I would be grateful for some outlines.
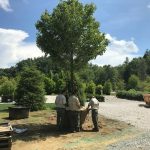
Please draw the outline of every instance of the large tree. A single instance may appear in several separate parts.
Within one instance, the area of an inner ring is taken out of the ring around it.
[[[82,68],[90,60],[94,59],[98,55],[102,55],[105,51],[108,44],[108,40],[106,39],[104,34],[100,30],[100,24],[94,18],[93,14],[96,8],[93,4],[88,4],[84,5],[77,0],[62,0],[53,11],[54,12],[50,13],[46,11],[42,14],[40,19],[36,22],[36,29],[38,30],[37,35],[37,45],[40,49],[51,57],[54,62],[59,64],[65,70],[70,72],[71,86],[73,91],[74,72]]]

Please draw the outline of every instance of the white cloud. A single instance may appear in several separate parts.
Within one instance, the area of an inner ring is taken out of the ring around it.
[[[44,55],[41,51],[36,45],[35,43],[25,42],[24,40],[29,36],[28,33],[25,32],[21,30],[8,29],[4,29],[0,28],[0,68],[11,67],[9,66],[14,65],[19,61],[29,58],[39,57],[43,55]],[[137,55],[139,49],[138,48],[134,42],[133,40],[128,41],[122,40],[118,40],[117,38],[110,36],[112,35],[107,34],[106,36],[108,40],[109,38],[110,43],[106,51],[103,56],[98,56],[96,59],[91,61],[93,64],[102,65],[109,65],[115,66],[123,63],[124,62],[126,57],[130,58],[128,59],[130,60],[134,58],[134,57],[138,57],[140,55]]]
[[[0,0],[0,8],[4,9],[6,11],[12,11],[11,7],[10,6],[9,0]]]
[[[33,43],[25,42],[24,40],[29,36],[28,33],[25,32],[21,30],[8,29],[4,29],[0,28],[0,68],[10,67],[10,65],[13,65],[19,61],[23,60],[24,59],[38,57],[44,55],[38,48],[35,43]]]
[[[118,40],[117,38],[113,37],[109,34],[107,34],[106,37],[110,42],[110,44],[108,46],[106,51],[102,56],[98,56],[96,59],[91,61],[94,64],[101,65],[99,66],[108,65],[116,66],[123,63],[124,62],[126,57],[128,57],[130,61],[131,60],[135,57],[138,57],[137,52],[138,54],[139,49],[136,44],[135,44],[133,40],[128,41],[122,40]]]

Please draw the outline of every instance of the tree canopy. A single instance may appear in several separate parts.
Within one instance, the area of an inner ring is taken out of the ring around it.
[[[81,69],[84,65],[88,63],[89,60],[96,58],[97,55],[102,55],[105,51],[109,41],[105,37],[104,33],[100,33],[100,24],[94,18],[93,14],[96,8],[93,4],[88,4],[84,5],[77,0],[69,0],[65,1],[61,1],[51,14],[47,10],[42,14],[40,19],[36,22],[36,29],[38,30],[37,35],[37,45],[45,54],[49,54],[53,61],[59,64],[65,70],[70,72],[71,82],[74,76],[74,71]]]

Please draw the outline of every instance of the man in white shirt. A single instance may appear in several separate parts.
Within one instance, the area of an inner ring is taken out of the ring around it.
[[[77,96],[75,96],[76,94],[77,93],[73,92],[73,95],[69,97],[68,104],[70,112],[69,115],[70,124],[71,132],[79,132],[80,130],[80,104],[79,100]]]
[[[63,94],[59,94],[56,98],[55,102],[56,106],[57,114],[57,129],[59,130],[63,130],[65,117],[65,111],[66,99],[64,95]]]
[[[92,118],[93,124],[94,126],[93,131],[97,131],[98,132],[99,131],[98,118],[98,113],[99,105],[99,101],[93,96],[90,101],[88,105],[88,108],[91,107],[92,113]]]

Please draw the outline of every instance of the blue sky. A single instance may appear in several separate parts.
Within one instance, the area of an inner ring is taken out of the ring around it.
[[[106,36],[110,41],[110,43],[105,54],[103,56],[99,56],[94,60],[92,60],[92,63],[100,65],[109,65],[115,66],[123,63],[127,56],[131,60],[135,57],[143,56],[146,49],[150,49],[149,41],[150,31],[149,29],[150,25],[150,0],[125,0],[127,1],[121,0],[80,0],[83,4],[92,2],[96,5],[97,9],[94,15],[95,17],[101,24],[100,30],[106,34]],[[2,68],[9,67],[13,65],[17,62],[27,58],[32,58],[44,55],[37,47],[35,43],[36,39],[36,35],[35,22],[39,19],[42,12],[46,9],[50,12],[52,12],[59,2],[59,0],[0,0],[0,53],[1,57],[0,62],[0,67]]]

